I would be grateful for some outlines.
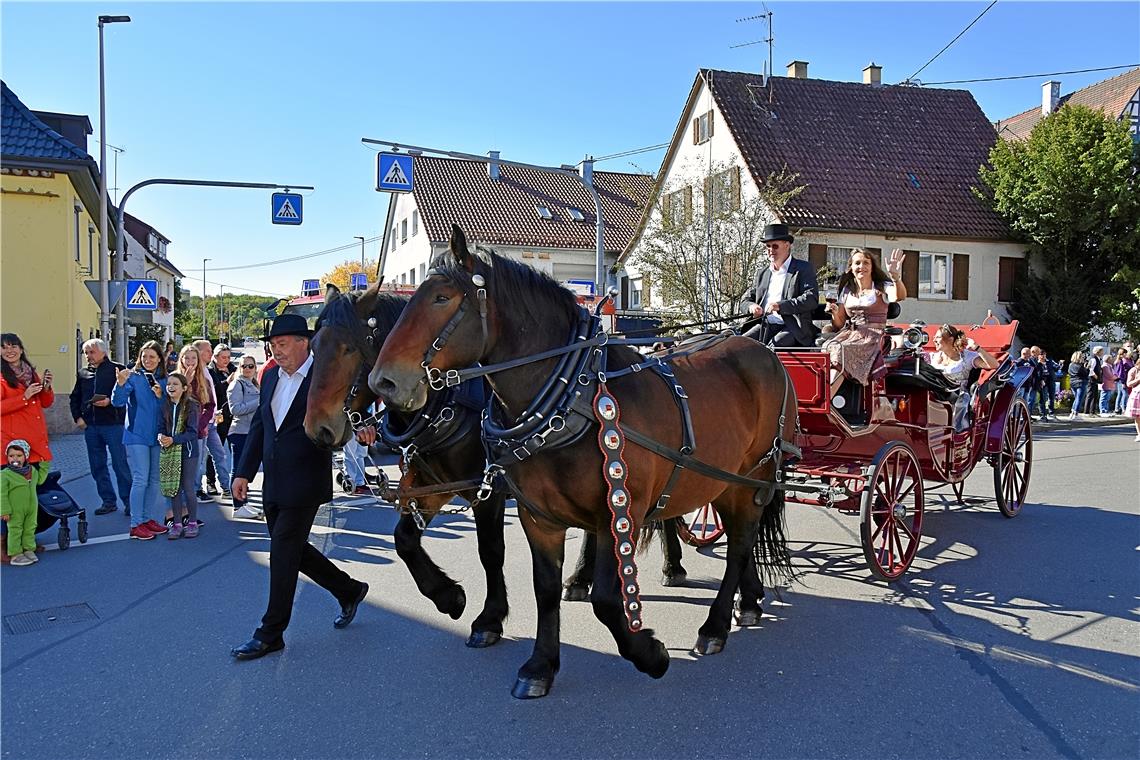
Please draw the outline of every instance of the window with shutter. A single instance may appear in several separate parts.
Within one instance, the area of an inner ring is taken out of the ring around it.
[[[693,120],[693,138],[694,144],[700,144],[706,142],[712,137],[713,131],[713,113],[711,110],[700,115]]]
[[[999,257],[999,272],[997,301],[1007,303],[1013,301],[1016,283],[1025,276],[1027,271],[1026,260],[1022,258],[1006,257]]]
[[[950,289],[951,277],[951,255],[944,253],[934,253],[920,252],[918,266],[918,284],[917,297],[929,299],[949,299],[951,293]]]
[[[952,298],[955,300],[969,300],[969,256],[964,254],[954,254],[952,266],[953,287]]]

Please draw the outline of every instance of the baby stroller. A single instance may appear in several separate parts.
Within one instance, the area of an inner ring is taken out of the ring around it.
[[[80,543],[86,543],[88,536],[88,526],[86,513],[59,484],[61,471],[50,472],[45,481],[37,490],[38,509],[37,526],[37,534],[48,529],[58,521],[57,544],[61,551],[69,548],[71,541],[69,519],[78,516],[77,537]]]

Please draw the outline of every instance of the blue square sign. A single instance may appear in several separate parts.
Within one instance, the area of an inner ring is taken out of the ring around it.
[[[294,225],[301,225],[303,220],[302,195],[290,193],[273,193],[271,206],[272,212],[271,220],[273,224]]]
[[[377,155],[377,190],[392,192],[413,192],[413,155],[382,152]]]
[[[158,301],[157,290],[158,281],[149,279],[128,280],[126,290],[126,309],[131,310],[156,310]]]

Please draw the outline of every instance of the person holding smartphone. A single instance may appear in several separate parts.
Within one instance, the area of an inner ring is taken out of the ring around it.
[[[50,407],[54,402],[51,371],[46,369],[40,375],[28,358],[22,340],[14,333],[2,333],[0,337],[0,373],[2,377],[0,384],[0,436],[4,450],[13,440],[22,439],[27,441],[30,447],[28,463],[32,464],[53,459],[48,443],[49,438],[43,409]]]
[[[110,397],[116,382],[116,374],[124,367],[109,358],[107,343],[95,337],[85,342],[82,349],[88,364],[77,372],[75,383],[69,397],[71,414],[76,426],[84,433],[88,459],[102,503],[95,511],[96,516],[117,512],[116,490],[108,469],[108,453],[118,489],[118,499],[122,504],[126,515],[130,515],[129,499],[132,481],[123,439],[125,409],[111,405]]]
[[[166,376],[161,345],[155,341],[148,341],[141,347],[134,370],[123,368],[116,373],[116,382],[111,395],[112,406],[127,409],[123,440],[132,477],[130,498],[131,514],[130,539],[149,540],[168,531],[159,519],[163,516],[159,496],[159,464],[161,449],[158,436],[165,392]]]

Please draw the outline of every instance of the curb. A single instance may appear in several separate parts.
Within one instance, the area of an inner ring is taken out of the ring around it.
[[[1133,424],[1133,418],[1125,416],[1120,417],[1106,416],[1081,419],[1071,421],[1062,416],[1058,422],[1040,422],[1033,419],[1032,426],[1033,431],[1064,431],[1076,429],[1107,427],[1121,425],[1129,425]]]

